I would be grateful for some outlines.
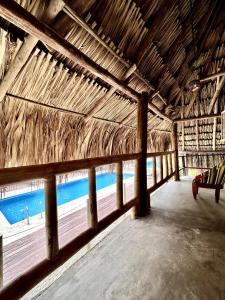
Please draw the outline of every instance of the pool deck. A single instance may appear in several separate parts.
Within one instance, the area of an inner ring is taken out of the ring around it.
[[[5,285],[23,273],[43,260],[46,255],[46,250],[45,229],[44,227],[23,237],[11,243],[3,246],[3,273],[4,285]],[[59,242],[59,246],[62,247],[70,241],[88,228],[87,217],[87,212],[86,207],[74,212],[58,220]],[[98,219],[100,220],[116,209],[116,194],[115,192],[97,201],[98,203]],[[132,183],[126,190],[126,203],[134,197],[134,188]],[[148,178],[148,187],[150,187],[152,183],[151,175]]]

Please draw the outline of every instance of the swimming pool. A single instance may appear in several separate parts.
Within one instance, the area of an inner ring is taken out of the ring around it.
[[[33,216],[40,213],[44,211],[44,189],[40,189],[32,192],[20,194],[15,196],[10,197],[0,200],[0,210],[3,214],[10,224],[14,224],[25,219],[26,217],[26,212],[25,210],[27,206],[29,212],[29,216]],[[57,200],[58,206],[84,196],[88,194],[88,177],[66,183],[57,185]],[[96,189],[99,190],[103,188],[107,187],[116,183],[116,173],[104,173],[96,175]],[[122,178],[125,180],[134,175],[124,173]]]

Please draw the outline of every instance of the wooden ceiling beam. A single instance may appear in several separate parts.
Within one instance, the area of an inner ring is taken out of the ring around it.
[[[49,27],[38,20],[32,15],[13,0],[2,0],[0,3],[0,15],[7,20],[40,40],[45,43],[53,49],[78,64],[86,70],[90,72],[95,76],[98,77],[126,95],[138,101],[141,95],[123,83],[114,76],[109,72],[94,62],[88,57],[77,49],[71,44],[58,34]]]
[[[45,43],[56,51],[62,54],[85,69],[90,72],[95,76],[100,78],[116,89],[120,91],[124,94],[138,102],[142,97],[141,95],[118,79],[109,72],[94,62],[88,57],[77,49],[67,41],[46,25],[38,20],[13,0],[2,0],[0,3],[0,15],[7,20],[32,35],[36,37],[40,40]],[[150,103],[149,108],[161,118],[165,119],[170,122],[173,122],[170,118],[158,109],[154,104]]]
[[[18,75],[28,60],[32,52],[38,41],[37,37],[32,35],[28,35],[25,39],[15,58],[6,73],[0,85],[0,102],[3,100],[7,92],[10,88]],[[55,18],[62,9],[61,2],[61,0],[51,0],[41,19],[45,21],[49,25]]]

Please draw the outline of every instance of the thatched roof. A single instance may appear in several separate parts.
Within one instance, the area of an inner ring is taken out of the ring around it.
[[[150,0],[89,0],[68,1],[66,6],[62,5],[62,1],[17,0],[17,2],[39,19],[46,23],[88,57],[139,93],[155,91],[154,97],[149,100],[163,113],[173,119],[207,114],[207,110],[216,88],[216,78],[203,83],[200,93],[194,93],[188,90],[188,84],[191,80],[224,71],[225,39],[225,1],[205,0]],[[25,33],[25,32],[1,18],[0,41],[0,92],[8,71],[14,67],[16,59],[25,47],[27,58],[2,100],[1,107],[1,166],[12,166],[63,160],[100,155],[135,152],[136,144],[136,102],[130,97],[116,90],[110,91],[111,87],[105,82],[46,45]],[[149,150],[163,150],[169,147],[171,123],[161,118],[149,108],[148,119],[149,138],[148,143]],[[213,120],[198,121],[198,130],[199,147],[206,148],[212,147],[211,133],[214,124]],[[178,127],[186,135],[180,138],[180,147],[184,142],[186,149],[196,148],[196,121],[190,121]],[[221,90],[217,103],[212,109],[219,114],[224,108],[224,90]],[[220,123],[218,119],[216,145],[220,147]],[[132,74],[126,74],[130,68]],[[57,3],[56,7],[48,6]]]

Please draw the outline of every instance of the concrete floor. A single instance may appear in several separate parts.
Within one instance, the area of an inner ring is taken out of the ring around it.
[[[59,279],[35,299],[41,300],[58,299],[62,300],[67,299],[91,300],[110,299],[163,299],[167,300],[186,299],[198,299],[221,300],[225,298],[225,192],[221,193],[221,200],[219,205],[214,202],[214,193],[210,190],[200,190],[200,196],[198,201],[194,201],[191,194],[191,181],[185,178],[180,182],[170,182],[166,184],[152,196],[152,212],[151,216],[138,220],[133,221],[128,218],[117,226],[113,231],[93,249],[70,268]]]

